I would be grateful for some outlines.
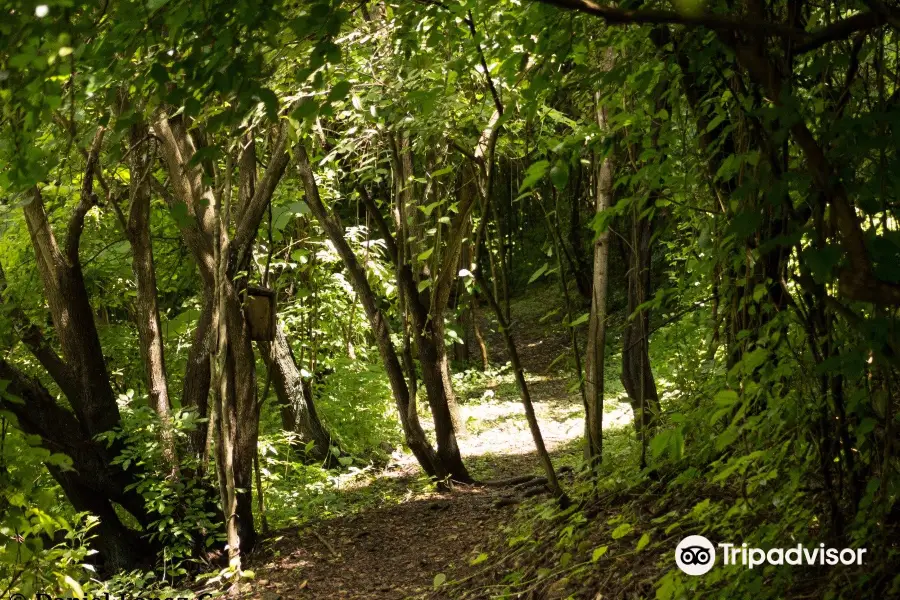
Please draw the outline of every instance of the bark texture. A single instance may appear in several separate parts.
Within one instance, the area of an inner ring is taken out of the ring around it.
[[[608,228],[599,233],[594,242],[593,265],[591,292],[591,304],[585,362],[586,442],[586,457],[590,460],[602,461],[603,439],[603,422],[607,297],[609,278],[609,232]],[[597,215],[612,207],[614,171],[613,156],[605,156],[596,161],[595,198]],[[601,106],[598,97],[597,122],[602,131],[608,131],[608,126],[606,108]]]
[[[304,442],[313,441],[313,447],[309,454],[315,460],[324,462],[333,467],[335,460],[331,452],[332,442],[331,436],[319,419],[313,399],[304,383],[282,324],[278,322],[276,326],[276,334],[274,342],[258,342],[260,353],[268,369],[278,400],[283,429],[298,433]]]

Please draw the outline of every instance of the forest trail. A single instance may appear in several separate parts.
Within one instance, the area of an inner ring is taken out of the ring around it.
[[[514,506],[496,507],[497,498],[511,494],[509,489],[480,486],[458,486],[444,494],[427,485],[412,454],[398,450],[384,469],[365,480],[351,479],[341,487],[347,498],[368,497],[358,511],[312,521],[305,526],[274,532],[251,563],[257,578],[251,585],[253,599],[270,600],[294,598],[324,600],[401,600],[435,597],[434,577],[444,574],[449,581],[470,563],[514,514]],[[482,481],[540,472],[539,464],[514,383],[507,368],[469,392],[461,405],[468,432],[458,438],[462,454],[473,476]],[[575,462],[584,425],[582,403],[571,373],[553,365],[556,358],[566,351],[567,335],[558,325],[525,318],[524,322],[535,324],[520,332],[518,341],[544,439],[557,467]],[[615,403],[604,417],[610,427],[627,425],[631,417],[627,404]],[[505,362],[500,335],[485,321],[493,365]],[[525,314],[542,306],[539,296],[513,302],[513,314]]]

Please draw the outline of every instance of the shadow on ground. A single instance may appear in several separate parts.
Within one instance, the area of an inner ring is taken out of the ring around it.
[[[511,489],[483,486],[455,486],[452,491],[443,493],[421,487],[416,476],[407,475],[393,478],[377,478],[371,485],[395,487],[400,502],[373,506],[359,513],[316,522],[304,527],[284,529],[266,539],[251,561],[256,575],[250,596],[264,600],[288,599],[345,600],[400,600],[422,598],[433,592],[435,577],[442,573],[451,578],[451,573],[467,565],[511,517],[516,507],[496,507],[499,497],[512,494]],[[474,476],[484,479],[538,473],[538,459],[534,452],[522,454],[485,455],[466,460]],[[558,466],[574,463],[580,450],[580,440],[574,440],[553,450],[554,461]],[[358,485],[346,494],[366,493]]]

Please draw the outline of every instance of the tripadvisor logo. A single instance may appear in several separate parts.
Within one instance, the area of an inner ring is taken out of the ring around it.
[[[800,544],[790,548],[772,548],[767,551],[760,548],[751,548],[745,543],[739,546],[731,543],[718,543],[718,548],[722,549],[723,564],[727,566],[740,565],[751,569],[763,565],[820,565],[834,566],[839,564],[848,565],[862,565],[866,549],[839,548],[827,548],[822,543],[819,547],[807,548]],[[683,572],[690,575],[701,575],[710,571],[715,563],[716,555],[715,546],[704,536],[692,535],[685,538],[677,545],[675,555],[676,563]]]

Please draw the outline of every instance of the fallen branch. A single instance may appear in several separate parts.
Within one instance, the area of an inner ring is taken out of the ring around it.
[[[332,555],[336,557],[340,556],[338,552],[334,548],[324,537],[315,530],[312,530],[314,534],[323,545],[329,550]]]
[[[514,486],[526,483],[531,482],[537,479],[544,479],[546,482],[546,478],[536,475],[521,475],[507,478],[483,481],[479,482],[480,485],[491,487],[499,487]]]

